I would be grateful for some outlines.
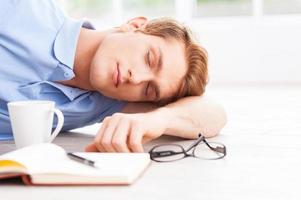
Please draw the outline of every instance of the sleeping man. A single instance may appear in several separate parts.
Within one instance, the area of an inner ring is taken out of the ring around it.
[[[206,97],[204,93],[208,78],[207,61],[207,52],[192,37],[187,27],[171,19],[160,18],[148,21],[145,17],[137,17],[120,26],[107,30],[96,30],[91,23],[81,20],[74,20],[65,15],[55,2],[48,0],[28,0],[24,1],[2,0],[0,7],[0,135],[11,135],[12,133],[7,107],[7,103],[11,101],[28,100],[50,100],[55,102],[57,107],[63,112],[65,119],[63,130],[69,130],[102,121],[102,126],[92,142],[88,144],[85,151],[127,152],[143,152],[143,143],[154,139],[164,134],[192,139],[197,138],[199,133],[207,137],[212,137],[219,133],[226,123],[226,115],[224,109],[217,103]]]

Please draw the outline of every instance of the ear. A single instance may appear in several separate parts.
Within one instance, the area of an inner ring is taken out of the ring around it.
[[[125,24],[124,24],[120,27],[122,31],[135,31],[139,29],[143,29],[146,25],[148,21],[149,20],[145,17],[141,17],[143,16],[139,17],[136,17],[130,20]]]

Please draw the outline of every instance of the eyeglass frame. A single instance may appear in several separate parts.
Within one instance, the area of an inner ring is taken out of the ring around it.
[[[216,158],[209,158],[205,160],[216,160],[224,158],[227,154],[226,147],[225,145],[221,143],[216,143],[222,146],[213,147],[208,143],[204,136],[200,133],[199,136],[199,138],[195,141],[185,150],[183,146],[178,144],[162,144],[152,147],[149,152],[151,160],[158,162],[170,162],[180,160],[189,157],[193,157],[200,158],[196,156],[195,157],[194,151],[191,153],[187,153],[190,151],[202,142],[204,142],[209,149],[215,152],[223,154],[221,155],[223,156]],[[169,145],[178,146],[183,150],[180,152],[175,152],[171,150],[164,151],[154,152],[154,148],[155,149],[161,146],[165,146]],[[184,154],[184,157],[179,158],[174,160],[168,160],[164,161],[156,160],[155,158],[165,157],[170,156],[176,155],[178,154]]]

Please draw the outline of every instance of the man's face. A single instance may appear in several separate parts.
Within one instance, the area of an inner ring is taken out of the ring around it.
[[[138,32],[128,31],[130,32],[121,32],[111,33],[106,36],[99,47],[92,61],[91,67],[90,80],[93,87],[104,95],[113,98],[132,102],[143,101],[154,101],[166,99],[174,96],[177,92],[182,80],[186,73],[187,69],[184,46],[181,42],[171,39],[167,40],[156,36],[148,35]]]

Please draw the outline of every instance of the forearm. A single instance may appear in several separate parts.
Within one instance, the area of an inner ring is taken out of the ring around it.
[[[128,152],[144,152],[142,144],[159,137],[164,134],[193,139],[197,138],[199,133],[203,134],[206,137],[212,137],[219,133],[226,123],[226,115],[224,109],[217,103],[211,100],[207,97],[187,97],[163,107],[158,108],[157,106],[145,103],[129,103],[122,111],[122,113],[116,113],[109,117],[105,118],[101,127],[93,142],[86,147],[86,151]]]
[[[212,137],[218,134],[225,125],[227,120],[225,111],[221,105],[205,96],[199,97],[187,97],[165,106],[152,111],[162,117],[165,117],[161,120],[167,119],[166,124],[166,129],[165,134],[187,138],[197,138],[199,133],[203,134],[206,137]]]

